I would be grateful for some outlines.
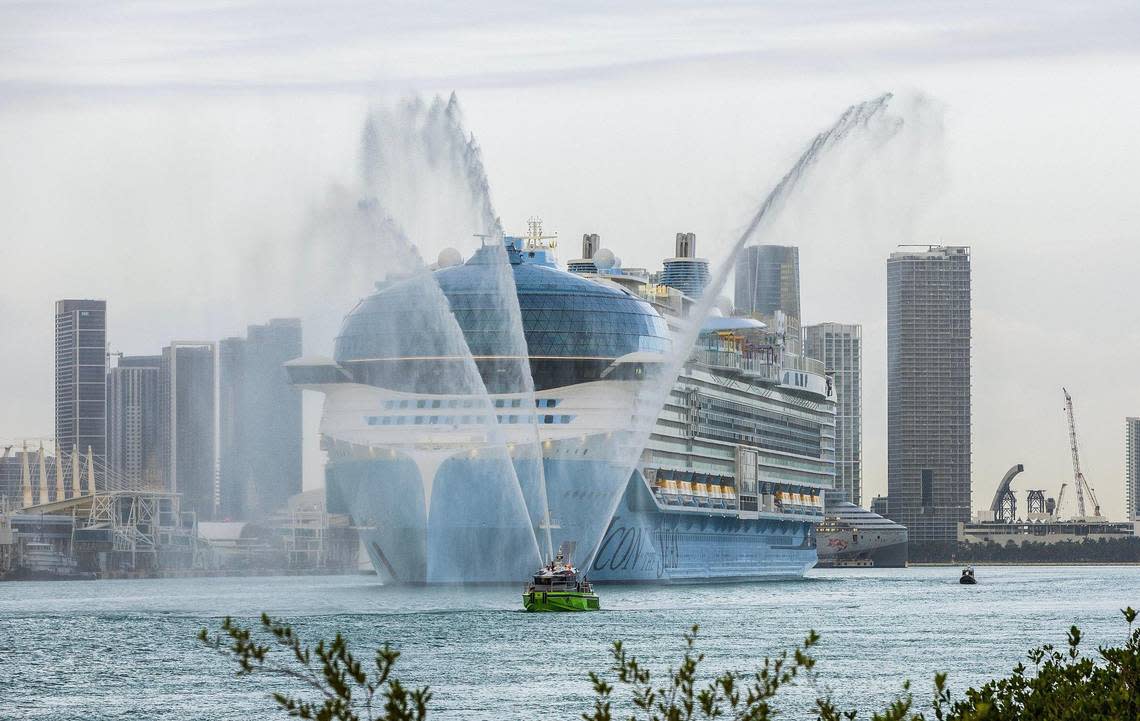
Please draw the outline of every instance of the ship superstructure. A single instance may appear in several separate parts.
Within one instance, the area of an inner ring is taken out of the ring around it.
[[[816,531],[820,567],[905,567],[907,562],[908,540],[907,529],[900,524],[849,502],[828,497],[825,509],[825,517],[818,525]]]
[[[813,524],[823,517],[825,493],[834,481],[835,403],[821,363],[785,351],[782,334],[756,319],[715,315],[706,320],[690,356],[668,395],[635,473],[590,568],[591,577],[600,581],[696,581],[798,578],[817,562]],[[607,255],[596,272],[586,274],[603,283],[616,283],[645,298],[673,325],[696,306],[695,299],[637,269],[628,271],[615,267]]]
[[[812,524],[823,516],[823,493],[833,481],[834,405],[821,367],[783,351],[781,339],[756,320],[712,317],[661,409],[660,379],[674,336],[669,325],[694,307],[693,298],[651,281],[646,271],[617,271],[611,253],[574,274],[558,269],[548,240],[533,223],[527,238],[505,238],[505,248],[488,243],[467,260],[423,275],[384,282],[346,317],[332,359],[304,358],[287,365],[294,384],[326,393],[322,428],[328,508],[353,515],[376,571],[387,581],[406,583],[518,581],[558,546],[577,549],[568,561],[597,581],[698,582],[708,580],[799,577],[817,561]],[[505,286],[517,293],[517,321],[500,293]],[[508,336],[520,320],[525,349]]]

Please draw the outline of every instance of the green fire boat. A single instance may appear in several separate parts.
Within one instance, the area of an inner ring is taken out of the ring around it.
[[[565,562],[561,548],[556,558],[538,571],[523,592],[523,603],[525,610],[530,612],[547,611],[593,611],[600,610],[599,598],[593,591],[590,582],[584,578],[579,580],[577,570],[570,564]]]

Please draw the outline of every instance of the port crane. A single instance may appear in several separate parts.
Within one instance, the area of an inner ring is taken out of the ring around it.
[[[1066,388],[1062,388],[1065,398],[1065,411],[1067,416],[1069,436],[1074,473],[1074,484],[1077,502],[1077,516],[1083,519],[1086,515],[1085,494],[1086,492],[1094,507],[1094,516],[1101,516],[1099,503],[1092,488],[1087,482],[1081,470],[1072,399]]]

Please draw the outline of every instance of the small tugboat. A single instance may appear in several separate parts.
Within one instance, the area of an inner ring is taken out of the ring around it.
[[[593,591],[590,582],[584,578],[579,579],[577,569],[567,562],[561,547],[555,559],[539,570],[524,590],[522,599],[525,611],[593,611],[600,610],[599,598]]]
[[[963,570],[959,582],[961,584],[968,585],[972,585],[977,583],[974,573],[973,567],[971,566]]]

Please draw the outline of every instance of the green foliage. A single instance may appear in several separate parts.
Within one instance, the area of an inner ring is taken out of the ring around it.
[[[929,542],[922,543],[912,542],[908,549],[908,559],[914,563],[948,562],[965,563],[1129,563],[1140,562],[1140,537],[1108,539],[1085,539],[1079,542],[1065,541],[1049,544],[1036,541],[1027,541],[1020,545],[1010,542],[1003,545],[990,541],[986,543]]]
[[[1140,718],[1140,628],[1133,628],[1138,613],[1130,607],[1122,611],[1129,627],[1126,643],[1121,647],[1099,647],[1097,654],[1101,663],[1080,653],[1081,632],[1075,625],[1069,629],[1067,648],[1061,651],[1048,644],[1032,650],[1028,654],[1033,670],[1020,663],[1008,677],[990,681],[978,689],[969,689],[962,700],[954,702],[945,688],[939,689],[935,699],[933,713],[936,721],[1111,721]]]
[[[776,659],[765,658],[762,668],[750,676],[729,670],[697,690],[697,669],[705,657],[694,650],[698,627],[694,625],[684,636],[686,646],[683,658],[677,670],[668,670],[669,683],[654,688],[650,672],[634,657],[628,655],[621,641],[616,641],[612,647],[613,664],[610,670],[616,673],[618,682],[632,688],[633,704],[647,721],[679,721],[696,718],[728,718],[752,721],[762,721],[772,717],[771,702],[781,687],[790,683],[802,672],[809,672],[816,662],[807,651],[818,642],[819,636],[813,630],[789,658],[785,651]],[[584,721],[613,721],[611,695],[613,687],[595,672],[589,673],[596,696],[593,713],[583,714]]]
[[[930,721],[1110,721],[1140,719],[1140,628],[1134,627],[1138,612],[1129,607],[1123,611],[1129,633],[1123,647],[1100,647],[1095,658],[1080,652],[1081,630],[1071,627],[1065,650],[1045,645],[1028,652],[1032,668],[1020,663],[1010,675],[967,690],[961,699],[953,699],[945,674],[935,674]],[[352,656],[342,635],[312,647],[301,643],[290,626],[262,615],[260,631],[268,643],[259,643],[251,631],[226,618],[219,634],[211,637],[204,628],[198,633],[201,643],[236,660],[239,676],[259,672],[279,674],[300,682],[312,690],[313,701],[280,693],[272,694],[279,706],[296,718],[326,720],[424,721],[431,694],[427,688],[407,690],[390,673],[399,654],[387,645],[378,651],[371,673]],[[668,670],[664,683],[654,683],[651,671],[618,640],[612,647],[611,681],[600,673],[588,673],[595,696],[592,712],[582,714],[583,721],[615,721],[613,693],[618,685],[629,689],[632,713],[620,716],[631,721],[692,721],[696,719],[722,719],[734,721],[769,721],[777,717],[776,702],[780,690],[806,677],[811,682],[816,661],[810,652],[820,639],[813,630],[792,652],[764,659],[762,666],[752,674],[728,671],[702,683],[699,671],[705,656],[696,649],[698,626],[683,635],[685,646],[679,667]],[[870,715],[871,721],[927,721],[928,717],[916,710],[908,681],[900,694],[883,709]],[[860,717],[855,710],[841,710],[829,697],[815,701],[816,721],[855,721]],[[286,657],[284,664],[269,661],[275,650]]]
[[[399,654],[387,644],[375,653],[374,668],[368,669],[349,651],[347,641],[338,633],[330,644],[320,640],[314,648],[302,643],[290,626],[262,613],[260,630],[267,643],[260,643],[252,630],[237,625],[229,616],[224,619],[220,633],[211,637],[207,629],[201,629],[198,634],[199,642],[237,661],[239,676],[258,672],[283,676],[299,682],[313,691],[314,700],[308,701],[301,697],[278,692],[273,693],[274,700],[289,716],[320,721],[424,721],[431,695],[428,688],[409,690],[390,674]],[[284,655],[284,660],[277,664],[273,659]]]

